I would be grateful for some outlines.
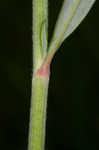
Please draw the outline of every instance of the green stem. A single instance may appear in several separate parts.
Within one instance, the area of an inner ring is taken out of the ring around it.
[[[33,0],[33,63],[34,69],[39,68],[41,65],[43,61],[47,51],[47,34],[48,18],[47,20],[48,15],[47,12],[48,14],[47,5],[47,0]]]
[[[47,65],[44,60],[45,60],[46,55],[47,51],[47,21],[48,23],[47,16],[47,11],[48,13],[47,6],[47,0],[33,0],[33,69],[32,88],[31,104],[30,115],[30,120],[29,137],[28,150],[44,150],[45,132],[46,111],[47,96],[49,77],[49,66],[48,62]]]
[[[48,14],[47,4],[47,0],[33,0],[33,69],[32,88],[31,106],[30,113],[30,122],[29,135],[29,139],[28,150],[44,150],[45,135],[45,131],[46,113],[47,97],[49,78],[49,63],[44,61],[47,54],[47,27],[48,21],[47,16],[48,18],[47,12]]]
[[[28,150],[44,150],[45,134],[45,130],[46,114],[47,97],[48,85],[49,79],[49,75],[48,71],[45,75],[45,71],[43,75],[41,71],[37,72],[39,73],[34,73],[32,83],[32,99],[31,106],[30,123],[29,140],[29,145]]]

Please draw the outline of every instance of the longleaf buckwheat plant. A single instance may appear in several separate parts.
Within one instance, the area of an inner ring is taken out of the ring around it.
[[[44,150],[45,136],[46,115],[47,97],[48,93],[48,89],[50,74],[50,66],[52,59],[62,43],[66,40],[71,33],[75,30],[85,17],[88,13],[92,7],[95,1],[96,0],[63,0],[62,8],[61,8],[58,19],[57,19],[55,27],[51,41],[48,48],[48,1],[46,0],[33,0],[33,31],[33,67],[32,88],[31,104],[30,113],[30,120],[29,137],[28,150]]]

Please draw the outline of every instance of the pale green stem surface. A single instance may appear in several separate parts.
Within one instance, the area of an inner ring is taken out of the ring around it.
[[[46,114],[46,110],[47,96],[49,77],[49,73],[45,75],[43,74],[42,76],[42,72],[41,70],[41,74],[36,72],[43,67],[41,67],[44,61],[47,51],[47,12],[48,12],[47,7],[47,0],[33,0],[33,69],[32,86],[31,101],[30,118],[29,133],[29,137],[28,150],[44,150],[45,134],[45,130]]]
[[[47,16],[48,18],[47,12],[48,14],[47,5],[47,0],[33,0],[33,63],[34,69],[39,68],[41,66],[42,62],[43,61],[47,51],[47,31],[48,21]]]
[[[43,76],[39,77],[38,75],[34,75],[32,83],[32,98],[31,107],[30,124],[30,128],[29,141],[29,145],[28,150],[44,150],[45,134],[45,130],[46,114],[46,108],[47,98],[48,84],[49,78],[48,76],[44,77]]]

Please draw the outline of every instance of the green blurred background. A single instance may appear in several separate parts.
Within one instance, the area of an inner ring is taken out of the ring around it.
[[[99,1],[97,1],[85,20],[82,23],[79,27],[61,46],[55,57],[51,66],[51,75],[48,99],[46,137],[46,150],[99,150],[99,144],[98,142],[99,138],[99,71],[99,36],[98,38],[99,30]],[[1,36],[0,45],[0,150],[27,150],[28,136],[29,114],[31,91],[32,63],[32,0],[4,0],[6,1],[0,0],[0,38]],[[50,40],[56,19],[61,6],[62,2],[61,0],[49,0],[49,40]]]

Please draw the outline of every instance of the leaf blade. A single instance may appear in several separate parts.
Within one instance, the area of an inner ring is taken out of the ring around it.
[[[96,0],[64,0],[62,8],[59,15],[58,20],[56,24],[52,39],[50,43],[49,49],[48,49],[50,54],[51,51],[55,51],[52,53],[56,53],[55,52],[64,40],[75,30],[86,16],[90,10]]]
[[[65,33],[63,38],[62,41],[63,41],[76,29],[87,15],[90,10],[91,9],[93,5],[96,0],[86,0],[86,2],[85,4],[84,2],[85,0],[81,0],[77,10],[76,10],[75,14],[72,19],[70,24],[67,29],[66,33]]]

